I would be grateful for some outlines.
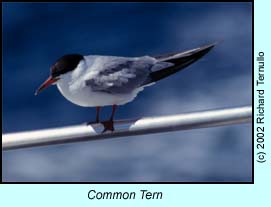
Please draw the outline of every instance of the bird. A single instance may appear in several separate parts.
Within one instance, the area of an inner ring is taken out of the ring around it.
[[[208,53],[218,42],[210,44],[181,52],[177,52],[155,56],[126,57],[112,56],[93,55],[69,54],[65,55],[55,61],[55,62],[50,68],[50,75],[48,79],[42,83],[40,87],[36,90],[35,95],[37,95],[42,91],[51,85],[56,85],[61,94],[69,101],[77,105],[84,107],[96,107],[96,119],[92,122],[88,122],[88,124],[97,123],[102,123],[104,127],[103,132],[110,131],[114,131],[114,118],[117,106],[125,104],[135,99],[138,93],[142,91],[145,87],[150,86],[163,79],[184,69]],[[100,122],[100,109],[105,106],[112,106],[112,112],[109,120]]]

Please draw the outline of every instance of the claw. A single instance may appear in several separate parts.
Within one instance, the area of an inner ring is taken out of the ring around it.
[[[101,121],[102,125],[103,123],[104,129],[102,133],[105,133],[107,131],[112,131],[112,133],[115,129],[114,128],[114,121],[110,119],[110,120],[102,122]]]

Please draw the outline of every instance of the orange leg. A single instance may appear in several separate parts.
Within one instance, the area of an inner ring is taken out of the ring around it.
[[[95,121],[87,122],[87,125],[95,124],[100,122],[100,117],[99,119],[100,111],[101,107],[99,106],[97,106],[96,109],[96,117]]]
[[[107,131],[114,131],[114,121],[113,121],[115,113],[117,106],[118,105],[113,105],[112,108],[112,113],[109,120],[108,121],[100,122],[103,124],[104,128],[103,133]]]

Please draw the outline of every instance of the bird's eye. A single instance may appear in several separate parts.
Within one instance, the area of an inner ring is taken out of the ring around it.
[[[54,67],[51,68],[51,76],[54,77],[54,78],[59,76],[60,74],[61,69],[60,71],[59,68],[58,68],[54,66]]]

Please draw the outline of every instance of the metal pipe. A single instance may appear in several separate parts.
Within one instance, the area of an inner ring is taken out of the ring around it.
[[[89,141],[100,139],[104,139],[147,134],[183,130],[218,126],[234,124],[247,123],[252,122],[252,106],[246,106],[244,107],[234,108],[214,110],[181,114],[175,115],[155,117],[149,117],[130,120],[119,120],[115,121],[115,132],[110,132],[102,133],[103,126],[100,124],[86,125],[86,124],[56,128],[13,133],[2,134],[2,150],[18,149],[28,147],[39,146],[68,143],[72,142]]]

